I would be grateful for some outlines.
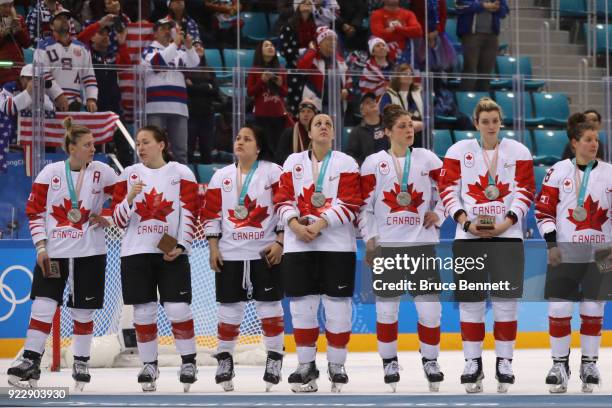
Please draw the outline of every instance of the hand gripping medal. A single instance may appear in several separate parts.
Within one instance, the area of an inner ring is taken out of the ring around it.
[[[242,173],[240,169],[240,165],[237,163],[237,173],[236,178],[237,182],[238,202],[234,209],[234,215],[238,220],[242,220],[246,219],[249,213],[248,210],[244,204],[249,185],[255,172],[258,167],[258,160],[256,160],[249,171],[243,185],[242,182]]]

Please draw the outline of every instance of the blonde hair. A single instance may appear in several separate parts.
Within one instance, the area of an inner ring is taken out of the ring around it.
[[[63,149],[66,153],[70,153],[69,150],[69,145],[77,143],[80,137],[91,133],[90,129],[82,125],[74,124],[72,117],[69,116],[64,119],[62,124],[65,129],[65,134],[64,138]]]
[[[479,101],[474,110],[473,115],[473,121],[478,122],[479,117],[482,112],[487,112],[498,111],[501,121],[503,119],[503,115],[501,107],[493,100],[488,97],[482,97]]]

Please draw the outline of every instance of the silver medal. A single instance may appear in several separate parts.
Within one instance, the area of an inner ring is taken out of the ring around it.
[[[81,219],[81,213],[79,209],[78,209],[73,208],[69,210],[67,216],[69,220],[73,223],[78,223]]]
[[[315,192],[311,197],[311,202],[314,207],[319,208],[324,206],[326,202],[326,198],[324,194],[320,192]]]
[[[246,219],[248,215],[248,211],[246,207],[242,205],[236,205],[236,207],[234,209],[234,215],[236,219],[242,220]]]
[[[397,194],[396,200],[399,205],[403,207],[409,206],[411,202],[411,196],[409,193],[405,192],[401,192]]]
[[[578,206],[572,211],[572,216],[575,221],[580,222],[585,221],[587,217],[587,213],[586,209],[582,206]]]
[[[498,188],[494,185],[489,185],[485,188],[484,192],[485,196],[488,200],[495,200],[499,197],[500,193]]]

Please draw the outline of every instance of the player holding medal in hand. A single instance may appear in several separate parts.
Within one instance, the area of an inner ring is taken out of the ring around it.
[[[299,364],[295,372],[290,375],[288,380],[294,392],[310,392],[317,391],[316,342],[319,335],[318,310],[321,299],[324,305],[329,379],[332,383],[332,391],[337,391],[349,380],[344,367],[347,354],[346,347],[350,338],[352,309],[351,299],[353,295],[355,276],[356,243],[353,223],[361,205],[360,180],[357,164],[353,158],[341,152],[332,150],[332,144],[336,134],[332,120],[327,114],[317,114],[310,123],[309,134],[312,149],[290,155],[285,162],[278,192],[274,197],[277,213],[285,226],[285,244],[282,268],[286,295],[291,297],[290,305]]]
[[[100,215],[104,203],[112,194],[117,177],[114,171],[106,164],[93,160],[95,151],[93,135],[88,128],[72,123],[72,118],[65,118],[64,125],[66,130],[63,148],[69,155],[67,160],[50,164],[44,167],[34,182],[26,207],[33,242],[36,246],[37,258],[30,296],[33,300],[30,321],[23,354],[8,371],[8,383],[17,386],[35,386],[40,374],[40,361],[57,306],[61,304],[66,283],[70,281],[70,294],[67,305],[74,321],[73,344],[74,363],[72,376],[76,383],[75,389],[80,390],[90,381],[88,364],[93,333],[93,317],[95,310],[103,308],[105,278],[106,252],[104,227],[109,226],[108,221]]]
[[[538,227],[548,246],[548,266],[546,278],[545,296],[549,301],[549,328],[553,365],[546,378],[551,393],[566,393],[570,374],[569,364],[571,321],[575,302],[579,302],[581,321],[581,338],[582,360],[580,371],[583,392],[592,392],[595,385],[601,385],[601,378],[596,363],[598,358],[605,301],[610,299],[612,291],[612,273],[603,267],[600,271],[596,263],[599,250],[605,251],[604,257],[611,246],[612,224],[609,215],[612,204],[612,165],[596,159],[599,143],[597,130],[591,123],[582,123],[568,133],[571,145],[576,154],[575,159],[567,159],[556,163],[549,171],[544,179],[541,192],[536,202],[536,216]]]
[[[515,379],[512,369],[512,360],[517,328],[517,317],[516,300],[522,296],[523,287],[524,257],[522,223],[534,198],[535,188],[532,155],[524,145],[511,139],[504,139],[500,141],[498,137],[502,122],[501,108],[490,98],[482,98],[476,106],[473,117],[474,124],[479,132],[480,142],[475,139],[462,140],[450,147],[445,156],[442,176],[440,182],[440,194],[447,213],[458,223],[452,252],[455,258],[483,259],[484,268],[468,270],[454,275],[458,289],[460,283],[485,283],[508,282],[507,289],[490,291],[493,306],[495,346],[497,358],[496,367],[496,378],[498,382],[498,392],[506,392]],[[461,331],[466,362],[461,382],[469,393],[482,392],[482,344],[485,334],[484,320],[488,290],[459,290],[455,291],[455,299],[460,302]]]
[[[200,216],[209,243],[211,268],[215,271],[216,299],[218,303],[218,344],[216,356],[219,365],[214,379],[226,391],[233,391],[234,364],[233,355],[247,301],[254,299],[257,313],[262,325],[263,341],[267,350],[267,358],[264,379],[267,391],[281,380],[281,371],[284,352],[284,314],[281,302],[283,295],[281,280],[280,263],[283,250],[283,229],[274,210],[273,196],[277,191],[282,168],[269,160],[272,156],[260,129],[248,125],[241,128],[234,143],[234,153],[239,161],[218,170],[213,176],[208,186]]]
[[[426,149],[412,147],[414,140],[414,128],[409,113],[397,105],[386,105],[382,121],[392,149],[372,154],[366,158],[361,169],[362,195],[365,201],[359,217],[359,227],[367,249],[366,261],[371,265],[377,245],[390,247],[382,256],[392,256],[402,253],[414,258],[422,256],[436,258],[435,245],[439,240],[438,228],[444,218],[444,209],[441,203],[435,204],[438,199],[437,185],[442,163],[434,153]],[[441,307],[439,300],[439,291],[414,289],[409,292],[413,296],[418,316],[418,333],[424,371],[432,391],[438,391],[440,383],[444,378],[437,361],[439,351]],[[386,293],[376,297],[378,351],[383,360],[384,380],[394,391],[400,378],[397,354],[398,320],[401,293]],[[438,269],[423,266],[416,270],[404,271],[387,279],[382,275],[383,281],[394,282],[405,279],[413,282],[419,287],[420,282],[439,283],[440,278]],[[389,169],[389,163],[393,163],[394,172]],[[391,247],[400,249],[393,254]]]

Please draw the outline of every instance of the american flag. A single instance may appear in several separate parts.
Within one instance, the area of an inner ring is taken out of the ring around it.
[[[7,169],[7,157],[9,149],[10,139],[12,133],[13,125],[13,120],[10,116],[0,113],[0,174],[6,173]]]
[[[87,112],[57,112],[45,111],[44,129],[45,137],[45,145],[50,146],[63,146],[65,132],[62,123],[66,117],[71,116],[74,123],[88,127],[92,132],[96,144],[103,144],[112,140],[117,127],[118,115],[112,111],[91,113]],[[24,153],[26,165],[26,175],[32,175],[33,164],[32,159],[32,144],[33,124],[31,111],[22,111],[19,116],[18,125],[18,142],[24,146]]]
[[[127,28],[128,32],[126,41],[132,64],[136,65],[140,64],[142,53],[153,41],[153,31],[154,27],[153,23],[145,22],[139,23],[128,23]],[[122,97],[121,104],[124,112],[124,116],[127,122],[133,122],[134,96],[134,75],[132,70],[119,72],[119,85]]]

